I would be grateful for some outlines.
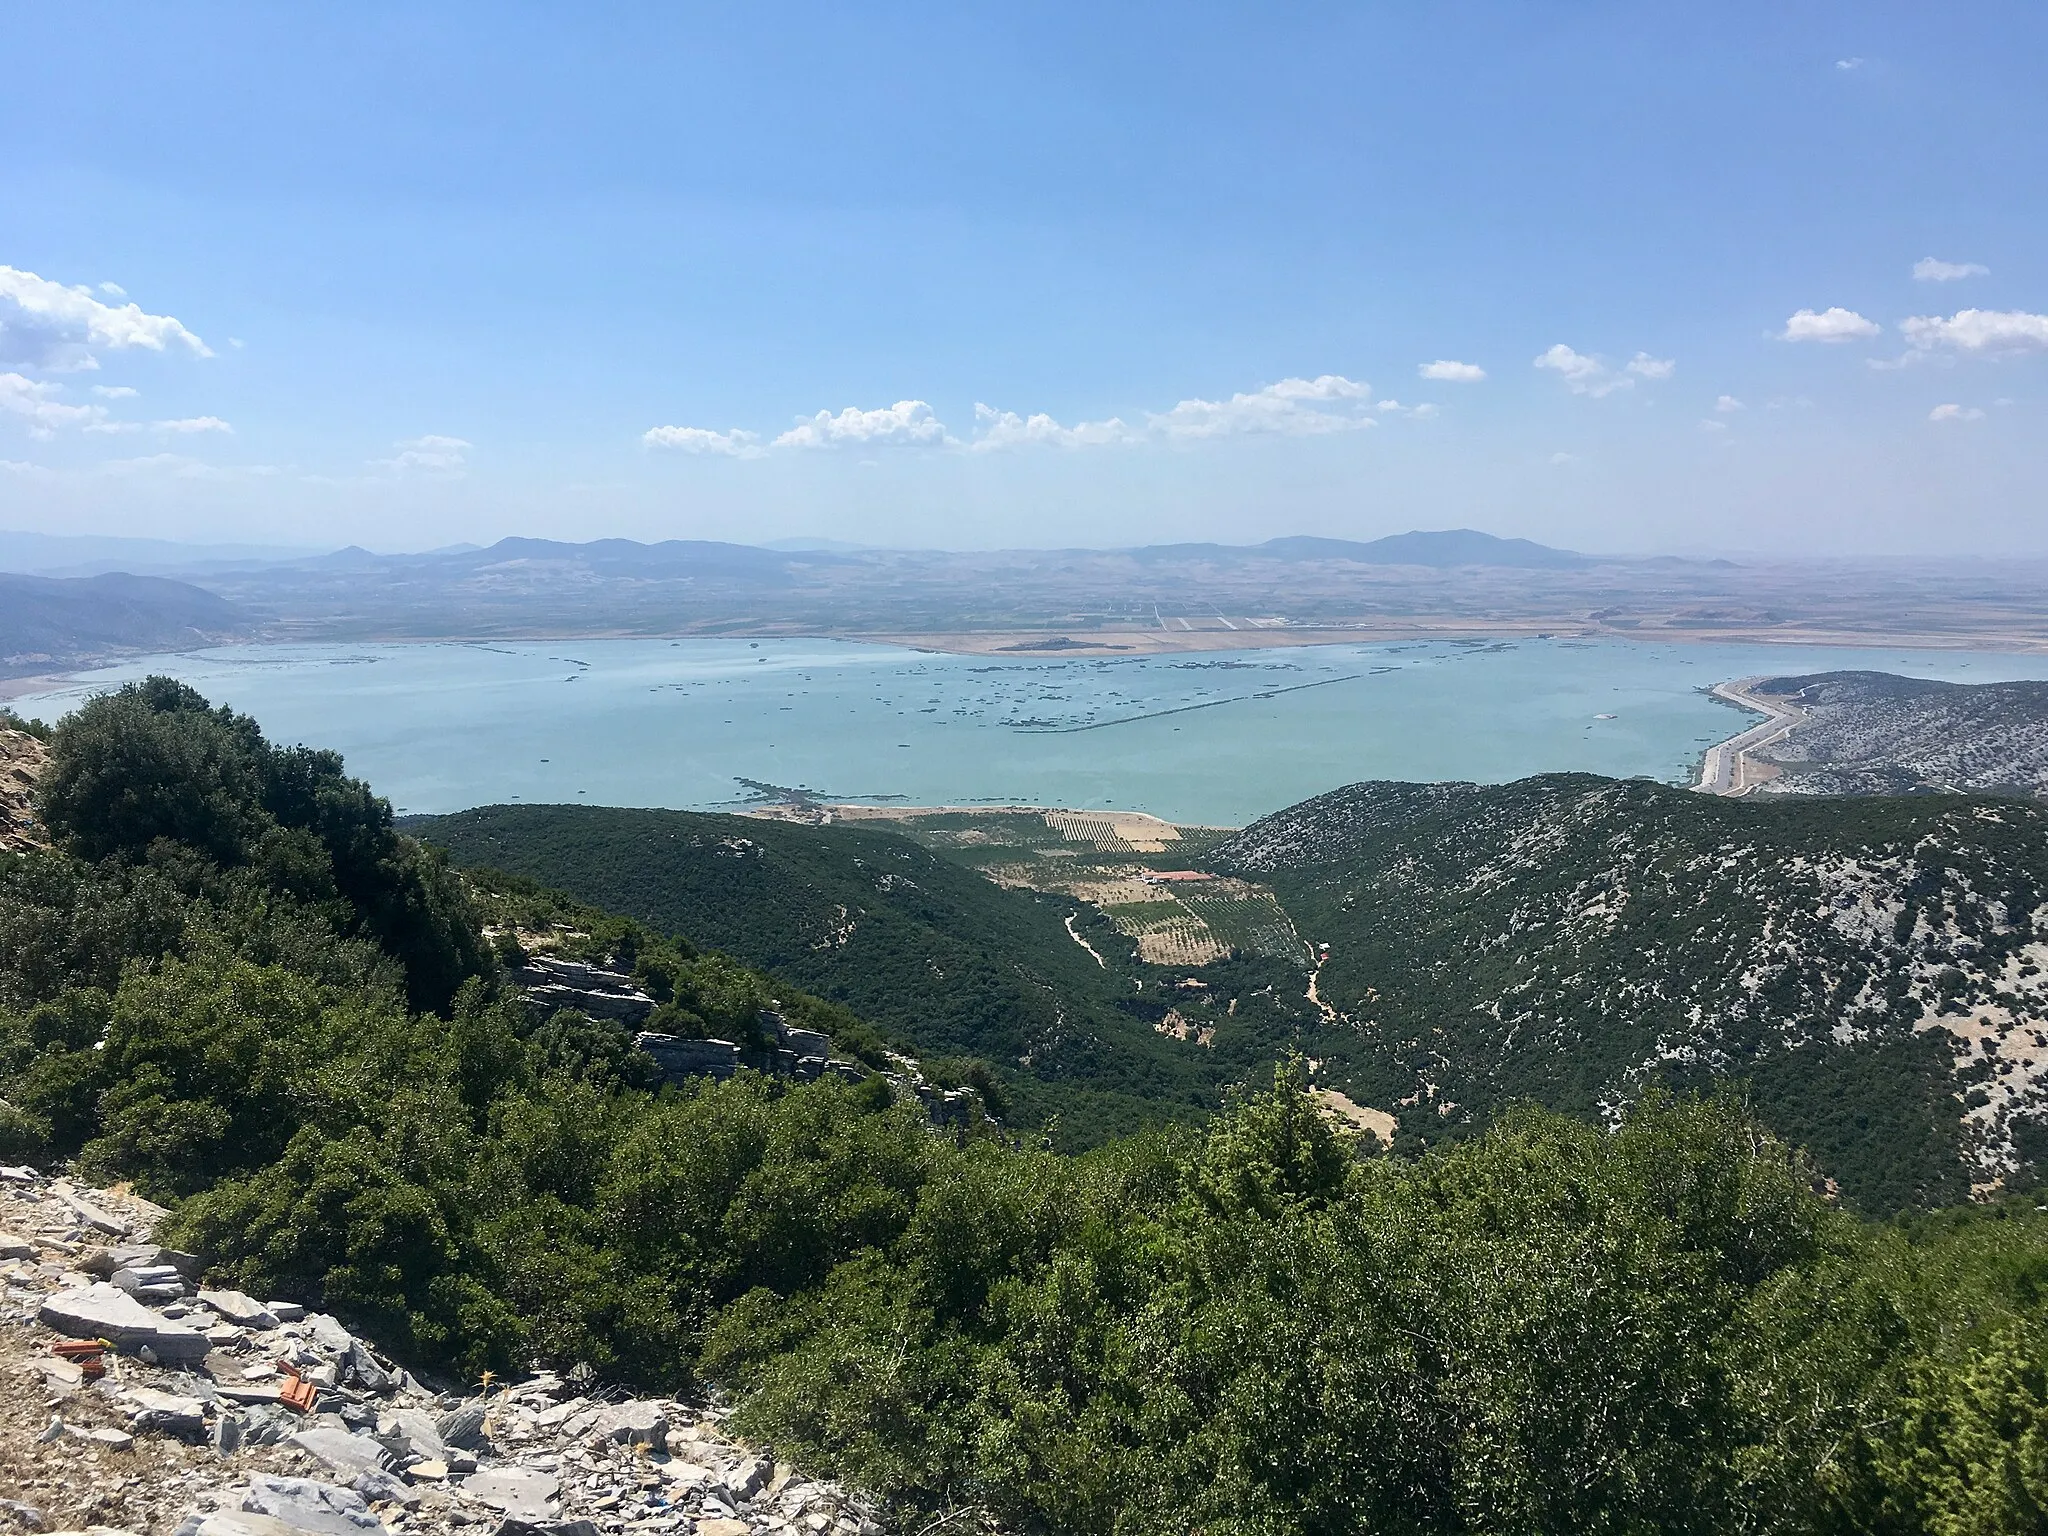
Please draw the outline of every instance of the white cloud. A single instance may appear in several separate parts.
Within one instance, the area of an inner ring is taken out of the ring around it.
[[[1720,414],[1732,414],[1746,409],[1745,403],[1738,398],[1727,394],[1722,394],[1717,398],[1715,409]]]
[[[102,303],[86,286],[68,286],[10,266],[0,265],[0,364],[64,371],[91,369],[98,365],[92,348],[124,349],[139,348],[161,352],[175,344],[201,357],[213,355],[201,339],[173,317],[148,314],[131,302],[117,306]]]
[[[1148,426],[1168,439],[1187,440],[1246,434],[1314,435],[1358,429],[1372,424],[1361,413],[1372,392],[1367,384],[1327,373],[1314,379],[1294,377],[1221,401],[1186,398],[1165,412],[1148,413]]]
[[[1966,407],[1956,403],[1943,403],[1935,406],[1929,413],[1928,420],[1934,422],[1963,421],[1973,421],[1983,419],[1985,413],[1980,409],[1975,407]]]
[[[1656,381],[1669,378],[1675,370],[1675,360],[1655,358],[1640,351],[1618,372],[1597,357],[1579,353],[1567,345],[1558,342],[1534,360],[1533,366],[1556,373],[1573,392],[1598,398],[1622,390],[1633,389],[1638,379]]]
[[[92,473],[118,477],[162,476],[176,479],[221,482],[273,476],[279,472],[276,466],[262,464],[219,466],[178,453],[165,452],[146,456],[106,461],[95,468]]]
[[[105,408],[97,405],[73,405],[60,400],[61,387],[52,383],[32,380],[17,372],[0,373],[0,413],[24,419],[31,437],[47,438],[60,429],[73,427],[90,430],[105,421]]]
[[[1143,435],[1116,417],[1064,426],[1043,412],[1026,417],[1010,411],[1002,411],[979,402],[975,406],[977,437],[968,445],[972,451],[992,451],[1038,446],[1073,448],[1138,443]]]
[[[138,389],[128,386],[115,386],[95,385],[91,387],[91,394],[106,399],[116,399],[135,398],[139,393]]]
[[[127,294],[125,289],[115,282],[103,282],[97,285],[99,291],[116,298],[126,298]]]
[[[234,430],[229,422],[217,417],[209,415],[179,419],[160,420],[151,424],[154,431],[185,435],[212,432],[232,434]]]
[[[1701,430],[1709,432],[1724,432],[1729,429],[1726,421],[1715,418],[1704,418],[1699,423]]]
[[[2010,312],[1965,309],[1946,319],[1936,316],[1908,318],[1899,325],[1912,347],[1923,352],[1943,347],[1978,355],[2039,350],[2048,350],[2048,315],[2014,311]]]
[[[1853,72],[1864,67],[1866,60],[1860,56],[1854,56],[1838,59],[1833,67],[1839,72]]]
[[[1552,454],[1549,459],[1550,464],[1561,466],[1577,462],[1577,455],[1564,451],[1557,451]]]
[[[762,458],[765,452],[758,444],[758,434],[742,429],[720,432],[711,429],[677,426],[658,426],[643,433],[642,440],[645,446],[675,450],[696,455],[712,455],[739,458]]]
[[[1978,263],[1954,263],[1938,259],[1930,256],[1917,261],[1912,268],[1912,275],[1915,280],[1927,282],[1949,282],[1976,276],[1989,275],[1989,267]]]
[[[1878,324],[1851,310],[1837,306],[1820,312],[1804,308],[1789,317],[1779,339],[1791,342],[1815,342],[1835,344],[1877,336],[1882,329]]]
[[[1474,383],[1485,380],[1487,376],[1484,368],[1474,364],[1451,360],[1441,359],[1419,365],[1418,376],[1426,380],[1445,382]]]
[[[453,478],[467,472],[466,452],[474,445],[456,437],[429,434],[394,444],[400,451],[393,458],[369,461],[373,467],[399,473],[414,472]]]
[[[775,438],[771,446],[819,449],[863,445],[941,446],[950,439],[928,403],[920,400],[903,400],[890,407],[865,411],[849,406],[836,415],[824,410]]]

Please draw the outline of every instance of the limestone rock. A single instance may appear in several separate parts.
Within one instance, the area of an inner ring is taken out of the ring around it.
[[[607,1410],[598,1425],[599,1432],[611,1440],[631,1445],[646,1445],[659,1448],[665,1444],[668,1427],[667,1416],[656,1403],[634,1400],[619,1404]]]
[[[366,1470],[383,1470],[389,1462],[389,1452],[374,1439],[325,1424],[316,1424],[289,1437],[289,1442],[315,1456],[337,1472],[352,1478]]]
[[[220,1511],[180,1526],[177,1536],[187,1536],[186,1526],[192,1527],[189,1536],[299,1536],[300,1529],[268,1515],[238,1511]]]
[[[444,1445],[470,1450],[478,1449],[484,1442],[483,1427],[487,1412],[484,1403],[472,1400],[441,1416],[436,1420],[435,1427]]]
[[[281,1320],[263,1304],[238,1291],[201,1289],[197,1299],[230,1323],[258,1330],[274,1329]]]
[[[525,1520],[544,1520],[553,1516],[552,1504],[559,1492],[558,1479],[550,1474],[525,1468],[479,1470],[462,1481],[461,1488],[464,1493],[508,1515]]]
[[[381,1523],[368,1509],[363,1498],[350,1489],[301,1478],[284,1478],[260,1474],[251,1477],[249,1490],[242,1502],[243,1511],[271,1517],[300,1532],[312,1532],[319,1536],[356,1536],[381,1529]]]
[[[138,1427],[183,1436],[196,1437],[204,1433],[205,1406],[198,1398],[170,1393],[147,1387],[135,1387],[123,1395],[132,1406],[131,1422]]]
[[[388,1422],[393,1430],[409,1447],[411,1454],[433,1461],[446,1461],[447,1447],[433,1419],[425,1413],[415,1409],[398,1409],[389,1416]]]
[[[166,1320],[111,1284],[99,1282],[87,1288],[57,1293],[42,1304],[37,1317],[44,1325],[74,1338],[104,1338],[124,1352],[137,1352],[147,1346],[161,1363],[172,1364],[198,1363],[208,1353],[209,1343],[200,1331]]]

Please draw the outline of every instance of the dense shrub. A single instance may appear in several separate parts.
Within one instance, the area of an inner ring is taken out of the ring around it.
[[[2040,1531],[2048,1495],[2048,1219],[2025,1199],[1869,1224],[1828,1204],[1805,1157],[1764,1133],[1738,1098],[1647,1098],[1611,1127],[1519,1109],[1477,1137],[1409,1159],[1377,1155],[1331,1128],[1290,1066],[1200,1129],[1157,1130],[1071,1157],[1016,1144],[992,1123],[939,1133],[881,1079],[661,1084],[622,1027],[568,1012],[541,1019],[507,994],[474,916],[551,931],[570,952],[637,972],[678,1025],[748,1039],[765,1004],[881,1054],[881,1038],[854,1016],[686,942],[486,876],[473,903],[326,754],[275,751],[246,722],[155,682],[89,706],[57,729],[48,801],[72,852],[0,859],[0,1157],[67,1157],[174,1205],[164,1236],[198,1250],[224,1281],[326,1307],[452,1381],[538,1362],[589,1365],[621,1385],[732,1392],[744,1430],[916,1510],[981,1507],[1023,1532],[1315,1536],[1353,1532],[1900,1533],[1993,1536]],[[986,1061],[929,1061],[934,1080],[994,1089]]]

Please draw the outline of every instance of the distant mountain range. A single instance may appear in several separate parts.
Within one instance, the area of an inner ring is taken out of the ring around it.
[[[1056,559],[1127,558],[1145,563],[1344,562],[1363,565],[1431,568],[1496,567],[1519,569],[1578,569],[1610,561],[1517,538],[1503,538],[1474,530],[1414,531],[1364,542],[1308,536],[1278,537],[1258,544],[1176,543],[1107,550],[1079,549],[994,551],[987,556],[950,556],[944,551],[907,551],[821,539],[785,540],[759,546],[700,540],[668,540],[650,544],[616,538],[577,543],[511,536],[488,546],[459,546],[413,554],[378,555],[356,546],[287,563],[356,568],[393,567],[482,570],[514,563],[570,563],[601,573],[658,577],[696,572],[776,576],[794,567],[926,558]]]
[[[1280,537],[1250,547],[1207,543],[1144,546],[1127,552],[1140,560],[1276,560],[1290,562],[1344,562],[1366,565],[1451,569],[1461,567],[1503,567],[1519,569],[1575,569],[1602,563],[1601,559],[1516,538],[1503,538],[1471,529],[1414,531],[1363,542],[1308,536]]]
[[[113,572],[156,574],[226,564],[268,564],[299,559],[318,553],[315,549],[278,545],[227,543],[188,543],[162,539],[87,535],[64,535],[0,530],[0,572],[56,576],[87,576]]]
[[[91,664],[124,652],[169,650],[247,637],[253,625],[235,605],[200,587],[170,579],[116,573],[71,579],[0,574],[0,676],[16,676]]]
[[[1113,549],[910,550],[857,548],[818,538],[771,548],[709,540],[571,542],[521,537],[414,553],[380,554],[357,547],[275,560],[223,545],[173,566],[170,546],[136,546],[134,570],[176,574],[237,605],[261,635],[298,640],[731,636],[815,636],[993,651],[1083,648],[1131,654],[1437,635],[1621,637],[1686,641],[1762,638],[1814,643],[2032,644],[2048,614],[2048,588],[2040,566],[1890,567],[1599,556],[1469,529],[1419,530],[1366,541],[1291,535],[1248,545],[1196,542]],[[0,535],[0,559],[114,561],[124,549],[12,545]]]

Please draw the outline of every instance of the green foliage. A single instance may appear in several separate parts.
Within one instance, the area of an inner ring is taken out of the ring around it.
[[[1347,1532],[2010,1536],[2042,1530],[2048,1499],[2048,1214],[2023,1197],[1869,1223],[1824,1199],[1818,1169],[1757,1119],[1792,1111],[1874,1160],[1885,1139],[1852,1105],[1887,1070],[1879,1048],[1794,1072],[1778,1095],[1643,1093],[1607,1123],[1519,1104],[1417,1156],[1374,1156],[1322,1114],[1294,1057],[1199,1128],[1165,1126],[1069,1157],[991,1128],[938,1132],[882,1078],[661,1083],[621,1026],[568,1012],[541,1019],[506,989],[478,917],[638,976],[676,1025],[750,1039],[765,1005],[881,1056],[882,1038],[850,1010],[693,944],[514,879],[480,876],[478,898],[408,899],[446,879],[322,753],[277,753],[237,722],[168,690],[59,727],[74,852],[0,859],[0,1157],[68,1157],[174,1205],[162,1238],[197,1250],[223,1282],[320,1306],[450,1376],[586,1362],[621,1386],[725,1389],[746,1432],[817,1468],[845,1473],[911,1516],[978,1506],[1018,1532],[1326,1536]],[[962,1051],[924,1061],[930,1080],[1000,1098],[1047,1082]],[[1206,987],[1257,1009],[1279,962],[1248,956],[1205,970]]]
[[[9,707],[0,706],[0,730],[14,730],[47,742],[51,734],[51,727],[39,719],[25,718]]]
[[[1226,1083],[1273,1060],[1275,1041],[1263,1041],[1251,1059],[1193,1053],[1155,1034],[1145,1010],[1131,1011],[1132,981],[1097,964],[1063,926],[1072,904],[997,885],[893,832],[850,826],[812,828],[742,817],[590,807],[496,806],[418,822],[413,830],[447,849],[456,863],[509,896],[517,879],[558,887],[576,899],[721,951],[868,1022],[921,1057],[982,1059],[1002,1085],[1016,1124],[1037,1127],[1056,1119],[1063,1146],[1079,1147],[1165,1119],[1193,1119],[1217,1107]],[[791,1006],[793,1021],[824,1030],[852,1054],[875,1063],[879,1047],[841,1038],[830,1015]]]
[[[444,1010],[463,978],[480,969],[479,939],[460,887],[432,853],[394,831],[389,804],[343,773],[337,753],[269,745],[255,721],[209,704],[185,684],[153,676],[92,700],[58,726],[37,789],[38,816],[67,849],[84,862],[172,865],[174,881],[187,888],[248,889],[231,872],[248,871],[262,891],[319,911],[344,935],[370,938],[403,967],[412,1005]]]
[[[1951,1043],[1922,1022],[1995,1006],[2038,1020],[2048,995],[2008,990],[2048,883],[2048,809],[1944,795],[1731,801],[1658,784],[1554,773],[1499,786],[1360,783],[1261,820],[1214,852],[1220,868],[1270,883],[1305,939],[1335,946],[1317,975],[1321,997],[1370,1031],[1371,1048],[1340,1053],[1337,1083],[1363,1102],[1405,1106],[1397,1146],[1475,1134],[1521,1099],[1592,1117],[1655,1082],[1681,1088],[1743,1080],[1767,1125],[1812,1151],[1848,1201],[1873,1215],[1964,1198],[1972,1178]]]

